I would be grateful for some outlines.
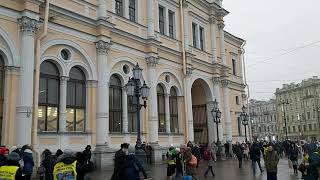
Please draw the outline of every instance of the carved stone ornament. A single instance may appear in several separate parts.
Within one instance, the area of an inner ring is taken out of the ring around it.
[[[193,68],[191,67],[187,67],[186,69],[186,73],[188,76],[192,75]]]
[[[102,41],[104,40],[98,40],[100,41],[96,42],[96,47],[99,54],[100,55],[106,55],[112,44],[107,42]]]
[[[212,24],[216,24],[217,21],[216,20],[214,17],[210,17],[209,19],[209,23]]]
[[[229,80],[224,79],[222,80],[221,81],[222,87],[228,87],[229,83]]]
[[[23,17],[18,19],[18,23],[20,27],[20,31],[28,35],[30,35],[34,36],[39,28],[39,24],[37,20],[29,18],[30,17],[23,16]]]
[[[187,8],[188,6],[188,0],[183,0],[182,3],[183,8]]]
[[[221,30],[224,29],[225,25],[223,21],[222,21],[218,23],[218,27],[220,31]]]
[[[146,57],[146,59],[148,66],[153,67],[154,67],[158,64],[159,58],[155,56],[148,56],[150,57]]]
[[[218,86],[221,82],[221,81],[220,77],[213,77],[213,82],[214,84],[218,84]]]

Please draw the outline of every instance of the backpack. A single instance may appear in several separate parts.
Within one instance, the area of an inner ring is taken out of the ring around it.
[[[204,150],[204,160],[210,160],[211,158],[211,151],[210,153],[207,149],[205,152]]]
[[[197,159],[193,154],[192,157],[189,163],[191,166],[196,167],[197,165]]]

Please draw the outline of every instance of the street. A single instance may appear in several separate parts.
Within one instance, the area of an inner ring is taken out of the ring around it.
[[[252,172],[251,165],[251,161],[244,161],[242,170],[238,168],[238,161],[234,159],[232,160],[220,161],[216,163],[215,162],[214,171],[216,175],[214,179],[209,172],[208,179],[213,179],[222,180],[220,179],[235,180],[266,180],[267,176],[265,170],[261,176],[260,172],[257,166],[257,174],[254,176]],[[298,176],[293,174],[293,170],[288,168],[288,163],[287,159],[281,159],[278,166],[278,180],[296,180],[301,179],[301,174],[300,171]],[[147,174],[155,180],[164,180],[166,176],[166,164],[160,165],[152,165],[150,170],[152,172]],[[92,174],[91,173],[90,177],[95,180],[109,180],[113,172],[96,172]],[[206,163],[201,163],[198,170],[198,179],[205,179],[203,175],[206,169]],[[263,168],[265,163],[261,162]]]

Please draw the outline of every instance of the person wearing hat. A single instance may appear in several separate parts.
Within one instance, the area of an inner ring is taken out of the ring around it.
[[[0,179],[13,180],[25,180],[24,176],[22,176],[22,170],[20,166],[19,162],[21,159],[19,154],[14,152],[11,152],[7,157],[7,159],[5,165],[0,167]]]
[[[25,145],[24,147],[23,145],[22,152],[23,166],[23,174],[25,175],[25,179],[28,180],[30,180],[33,172],[33,168],[35,164],[34,165],[33,154],[31,148],[29,145]]]
[[[113,174],[111,178],[111,180],[121,180],[120,177],[121,171],[123,168],[125,160],[126,154],[128,154],[129,143],[123,143],[122,145],[121,143],[120,149],[115,153],[114,164],[114,170]]]
[[[0,150],[0,167],[4,165],[5,165],[6,159],[9,153],[9,149],[5,147],[1,147]]]
[[[79,180],[78,176],[76,175],[80,172],[82,172],[86,169],[77,161],[76,157],[72,151],[73,150],[66,149],[62,155],[58,158],[57,162],[54,167],[53,174],[53,179],[56,180],[70,179]]]
[[[128,153],[125,157],[125,160],[121,170],[120,179],[122,180],[126,179],[127,180],[140,180],[140,171],[143,175],[145,180],[146,178],[147,180],[147,175],[140,161],[136,158],[135,153],[135,148],[129,146]]]

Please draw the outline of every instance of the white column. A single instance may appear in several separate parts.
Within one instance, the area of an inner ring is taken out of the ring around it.
[[[127,94],[124,88],[123,87],[122,94],[122,120],[123,122],[122,121],[123,128],[122,126],[123,130],[123,133],[128,133],[128,113],[127,98]]]
[[[187,123],[188,141],[194,142],[194,134],[193,119],[192,102],[192,97],[191,90],[192,86],[191,81],[192,69],[188,67],[187,70],[187,76],[185,79],[185,93],[186,99],[185,106],[187,109]]]
[[[156,86],[157,88],[156,71],[156,66],[158,62],[158,57],[150,56],[146,58],[146,60],[148,64],[148,80],[150,88],[150,91],[148,99],[149,101],[148,105],[149,121],[149,142],[152,143],[158,143],[158,118],[157,99],[157,91]]]
[[[221,60],[224,65],[226,64],[226,60],[225,47],[225,43],[224,30],[225,24],[224,26],[223,20],[221,23],[220,21],[218,25],[220,37],[220,50]]]
[[[226,137],[227,141],[231,142],[232,140],[232,129],[231,116],[230,112],[229,97],[229,91],[228,84],[229,84],[228,80],[225,80],[225,79],[221,81],[223,90],[224,104],[224,115],[225,121]]]
[[[166,128],[166,132],[168,133],[172,132],[170,130],[170,111],[169,102],[170,94],[166,94],[165,97],[165,112]]]
[[[35,41],[34,37],[38,28],[38,21],[25,16],[17,20],[20,26],[21,36],[21,53],[20,84],[20,95],[18,96],[17,117],[16,129],[17,137],[17,144],[20,145],[31,144],[32,117],[33,92],[34,68],[34,64],[35,56],[34,51],[35,45]]]
[[[213,101],[207,103],[207,117],[208,133],[208,143],[210,144],[214,142],[215,141],[216,131],[213,129],[215,129],[215,125],[214,125],[215,123],[213,121],[213,117],[211,111],[213,108]]]
[[[150,38],[155,38],[154,29],[154,6],[155,8],[154,0],[148,0],[147,3],[147,28],[148,26],[147,37]]]
[[[213,85],[214,85],[213,87],[215,100],[218,102],[218,106],[221,112],[221,104],[220,91],[220,87],[221,81],[219,77],[214,77],[213,80]],[[221,122],[218,128],[219,128],[219,138],[221,141],[223,137],[223,133],[224,131],[221,125]],[[216,124],[214,124],[214,141],[217,142],[217,135],[216,128]]]
[[[124,13],[124,17],[128,19],[129,19],[129,0],[124,0],[123,9],[124,7],[123,11]]]
[[[187,2],[183,1],[183,5],[182,3],[183,9],[183,14],[184,30],[184,39],[185,49],[188,50],[189,50],[189,44],[190,28],[189,24],[188,11],[188,6]]]
[[[59,108],[59,131],[62,132],[66,132],[66,108],[67,90],[67,82],[69,78],[64,76],[63,75],[60,79],[60,95],[59,99],[60,103]]]
[[[209,20],[210,24],[211,44],[212,61],[212,63],[217,62],[217,49],[216,45],[217,47],[216,42],[217,44],[216,39],[216,19],[215,21],[214,17],[211,17]]]
[[[106,0],[99,0],[98,15],[98,19],[102,18],[106,18],[107,16],[107,8],[106,4],[107,6]]]
[[[108,145],[109,137],[109,90],[108,71],[108,59],[107,57],[108,53],[107,53],[111,45],[110,43],[105,42],[101,40],[99,40],[96,44],[98,60],[98,87],[97,108],[97,121],[96,125],[97,129],[96,128],[97,140],[97,145]]]

